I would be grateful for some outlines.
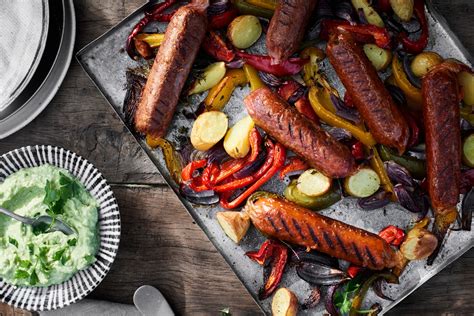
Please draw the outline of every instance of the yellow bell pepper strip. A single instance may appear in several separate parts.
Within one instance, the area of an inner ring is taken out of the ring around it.
[[[246,14],[250,15],[254,15],[260,17],[271,19],[273,15],[274,11],[267,8],[265,8],[250,4],[249,1],[243,0],[231,0],[232,4],[237,8],[240,13],[244,15]]]
[[[181,183],[181,173],[183,169],[180,156],[174,148],[172,144],[163,138],[155,137],[148,135],[146,137],[146,143],[152,148],[160,147],[162,150],[166,165],[172,179],[177,183]]]
[[[422,97],[421,90],[412,85],[408,79],[406,74],[403,68],[403,66],[398,56],[397,57],[396,53],[392,60],[392,71],[396,84],[404,93],[407,98],[409,108],[415,111],[420,112],[422,109]]]
[[[143,41],[147,43],[151,48],[155,48],[160,46],[162,43],[164,39],[164,34],[158,33],[139,33],[135,38],[135,39]]]
[[[372,149],[372,156],[370,160],[370,164],[371,166],[378,175],[380,179],[382,186],[387,193],[388,191],[391,195],[391,199],[395,201],[397,200],[396,196],[394,193],[393,189],[393,185],[388,175],[384,166],[384,164],[380,156],[376,147],[374,146],[370,147],[371,151]]]
[[[336,91],[329,84],[326,79],[320,71],[318,63],[326,57],[324,52],[320,49],[315,47],[307,47],[301,52],[300,57],[309,60],[303,67],[303,79],[306,85],[307,86],[311,86],[319,84],[328,89]]]
[[[323,106],[322,101],[318,96],[318,89],[314,86],[310,88],[309,97],[310,103],[314,110],[317,115],[324,121],[328,124],[332,126],[341,128],[345,129],[350,132],[353,136],[367,146],[374,146],[376,142],[372,135],[361,128],[340,117],[333,113],[324,106]]]
[[[251,91],[254,91],[260,88],[265,87],[265,85],[259,76],[257,71],[254,67],[247,64],[243,64],[243,69],[247,78],[247,79],[250,84]]]
[[[274,11],[276,8],[278,4],[278,1],[276,0],[246,0],[246,2],[250,4],[261,8],[268,9]]]
[[[231,69],[227,71],[224,77],[217,85],[210,89],[210,90],[204,101],[204,104],[207,111],[221,111],[228,102],[231,97],[233,92],[237,86],[241,86],[249,82],[245,73],[242,69]]]

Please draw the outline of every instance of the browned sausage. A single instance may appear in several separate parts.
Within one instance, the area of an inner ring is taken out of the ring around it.
[[[207,25],[206,4],[200,5],[192,3],[178,9],[172,18],[166,30],[164,41],[160,47],[148,77],[135,117],[135,127],[138,132],[157,137],[165,136],[174,114],[180,93],[190,72],[193,63],[205,34]]]
[[[460,131],[459,92],[457,80],[457,74],[460,70],[457,64],[450,62],[445,62],[431,70],[423,77],[422,83],[423,114],[425,130],[428,190],[431,202],[435,214],[437,231],[443,236],[451,224],[455,221],[457,213],[456,206],[459,200],[460,190],[461,156],[461,136]]]
[[[272,18],[267,32],[266,43],[268,54],[272,59],[274,63],[279,63],[287,59],[297,50],[304,35],[306,26],[312,13],[316,6],[317,2],[316,0],[280,0]]]
[[[409,138],[409,128],[407,123],[379,77],[376,70],[368,59],[360,46],[358,45],[350,34],[345,32],[337,33],[331,35],[327,47],[327,52],[330,62],[338,75],[371,132],[377,142],[392,147],[397,148],[400,153],[405,151]]]
[[[249,216],[255,227],[265,235],[297,245],[317,250],[337,258],[343,259],[359,266],[367,267],[374,270],[381,270],[385,268],[391,268],[397,265],[397,255],[387,243],[377,235],[308,210],[278,196],[265,196],[259,197],[257,193],[254,197],[250,197],[244,210]]]
[[[268,88],[261,88],[254,91],[245,98],[244,101],[248,112],[256,124],[281,143],[303,158],[312,167],[333,178],[344,177],[354,172],[356,167],[355,161],[348,148],[343,145],[333,138],[321,128],[309,120]]]

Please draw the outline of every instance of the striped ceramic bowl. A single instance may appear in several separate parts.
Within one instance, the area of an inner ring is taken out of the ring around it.
[[[21,169],[47,164],[66,169],[80,181],[100,204],[99,214],[100,246],[96,258],[96,262],[84,270],[78,272],[70,279],[62,284],[45,287],[20,287],[7,284],[0,279],[0,300],[15,307],[33,311],[43,311],[61,308],[82,299],[92,291],[104,278],[108,272],[116,256],[119,244],[121,227],[119,209],[113,193],[110,187],[99,171],[89,162],[76,154],[62,148],[50,146],[28,146],[8,152],[0,157],[0,182],[13,173]]]

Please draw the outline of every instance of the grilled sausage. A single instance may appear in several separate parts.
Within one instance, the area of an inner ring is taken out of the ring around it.
[[[268,54],[276,64],[287,59],[297,50],[304,35],[306,26],[312,13],[316,6],[317,2],[316,0],[280,0],[269,25],[266,40],[266,45]]]
[[[457,212],[456,206],[459,200],[460,190],[461,158],[461,136],[460,131],[459,92],[457,80],[457,74],[460,70],[457,64],[450,62],[445,62],[432,69],[422,78],[423,115],[425,127],[428,191],[436,219],[436,226],[439,232],[443,235],[456,218]]]
[[[151,69],[138,106],[135,118],[135,128],[138,132],[156,137],[161,137],[165,136],[174,114],[180,93],[190,72],[193,63],[205,35],[207,24],[206,3],[200,4],[192,3],[178,9],[172,18],[166,30],[164,40],[158,51]]]
[[[261,196],[257,194],[250,198],[244,210],[249,216],[255,227],[265,235],[297,245],[313,249],[350,262],[354,264],[376,270],[380,270],[397,266],[397,255],[383,239],[372,233],[330,218],[311,211],[275,195],[271,196]]]
[[[336,32],[330,36],[327,48],[327,54],[332,65],[352,99],[354,104],[361,114],[364,120],[377,142],[392,147],[397,148],[401,154],[405,151],[409,138],[409,128],[407,123],[379,77],[376,70],[371,63],[361,48],[350,34],[345,32]]]
[[[309,120],[268,88],[261,88],[254,91],[245,98],[244,101],[248,112],[256,124],[281,143],[293,151],[306,161],[310,166],[333,178],[344,177],[354,172],[356,167],[355,161],[348,148],[341,144],[321,128]]]

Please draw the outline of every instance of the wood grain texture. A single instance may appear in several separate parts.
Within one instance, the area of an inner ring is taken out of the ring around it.
[[[171,190],[165,187],[158,188],[148,187],[114,187],[113,188],[118,200],[119,208],[127,211],[122,213],[122,232],[120,248],[117,259],[103,283],[93,293],[93,297],[127,303],[132,303],[132,296],[135,289],[144,284],[149,284],[157,287],[169,301],[172,308],[180,314],[192,315],[203,314],[217,314],[220,309],[230,307],[234,315],[253,314],[259,311],[255,303],[222,257],[216,251],[205,235],[184,210],[178,199],[173,195]]]
[[[74,151],[88,159],[97,166],[114,186],[122,216],[123,233],[118,258],[110,273],[101,285],[92,293],[92,297],[124,303],[131,303],[133,292],[139,285],[148,284],[157,286],[169,300],[172,306],[179,314],[198,315],[216,315],[221,308],[230,307],[234,315],[255,315],[261,312],[231,270],[171,191],[167,188],[158,172],[123,126],[113,111],[74,59],[65,80],[56,96],[46,110],[28,126],[14,135],[0,141],[0,153],[25,145],[40,144],[59,145]],[[472,295],[474,288],[474,250],[471,250],[411,295],[388,314],[391,315],[472,315],[474,310]],[[115,1],[76,0],[77,32],[75,52],[106,31],[144,3],[144,0]],[[474,9],[474,2],[470,0],[434,0],[435,5],[468,50],[474,53],[474,31],[471,20]],[[14,310],[0,303],[0,315],[13,315]],[[136,183],[148,185],[142,186],[128,186]]]

